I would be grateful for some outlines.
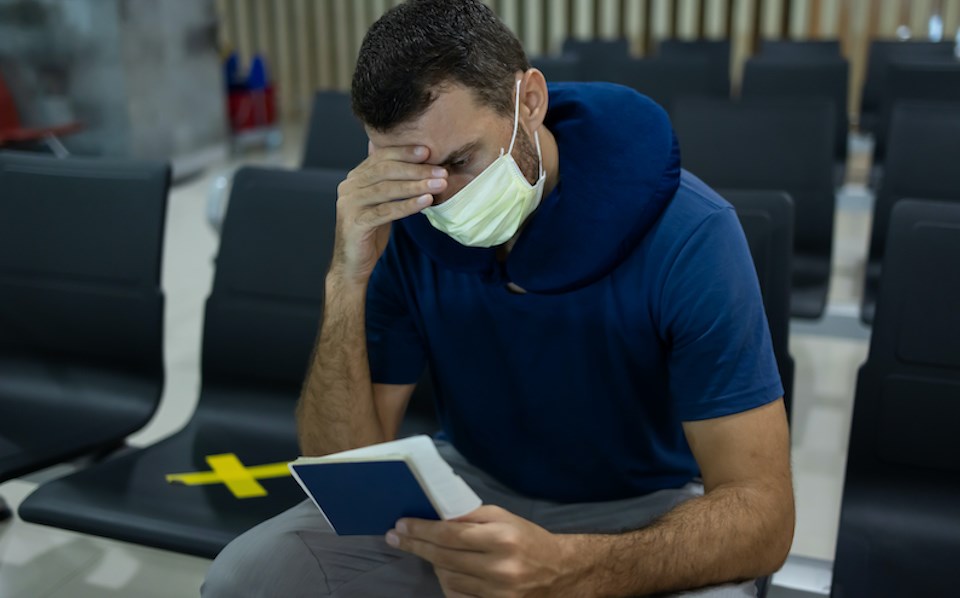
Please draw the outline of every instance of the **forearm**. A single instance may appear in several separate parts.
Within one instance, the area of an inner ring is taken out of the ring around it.
[[[297,409],[298,434],[303,455],[323,455],[376,443],[386,440],[375,406],[366,348],[365,329],[365,304],[366,286],[347,282],[332,272],[326,280],[324,315],[318,340],[308,371]]]
[[[671,592],[755,578],[772,573],[780,567],[787,556],[792,541],[794,514],[792,495],[750,486],[719,487],[705,496],[685,502],[646,528],[617,535],[577,535],[568,537],[568,554],[572,555],[575,596],[629,596]]]

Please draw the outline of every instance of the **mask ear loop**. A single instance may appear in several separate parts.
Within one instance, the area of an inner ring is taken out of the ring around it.
[[[522,80],[517,80],[515,106],[514,128],[508,152],[511,156],[513,150],[519,129],[519,109],[520,89]],[[538,130],[534,132],[536,150],[537,148],[539,176],[542,178],[546,173],[543,169],[541,147],[539,140]],[[504,151],[501,148],[501,157]]]

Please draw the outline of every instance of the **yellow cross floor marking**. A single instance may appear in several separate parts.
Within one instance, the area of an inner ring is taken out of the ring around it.
[[[232,453],[206,456],[206,460],[213,471],[171,474],[166,475],[166,481],[170,483],[178,483],[191,486],[223,483],[239,499],[263,496],[267,495],[267,490],[256,480],[291,476],[287,462],[269,464],[247,467]]]

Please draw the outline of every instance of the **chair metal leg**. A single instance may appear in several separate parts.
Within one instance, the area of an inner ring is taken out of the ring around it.
[[[56,136],[52,134],[49,134],[44,137],[44,141],[48,146],[57,158],[64,158],[70,155],[69,151]]]
[[[12,510],[11,510],[1,495],[0,498],[0,522],[4,521],[12,517]]]

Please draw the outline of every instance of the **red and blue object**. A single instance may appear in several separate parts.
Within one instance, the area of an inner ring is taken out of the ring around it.
[[[256,54],[252,59],[250,68],[245,77],[240,73],[240,61],[237,53],[231,53],[224,62],[224,70],[227,87],[227,109],[232,131],[236,133],[272,126],[277,123],[276,98],[275,87],[269,78],[265,62],[262,56]]]

